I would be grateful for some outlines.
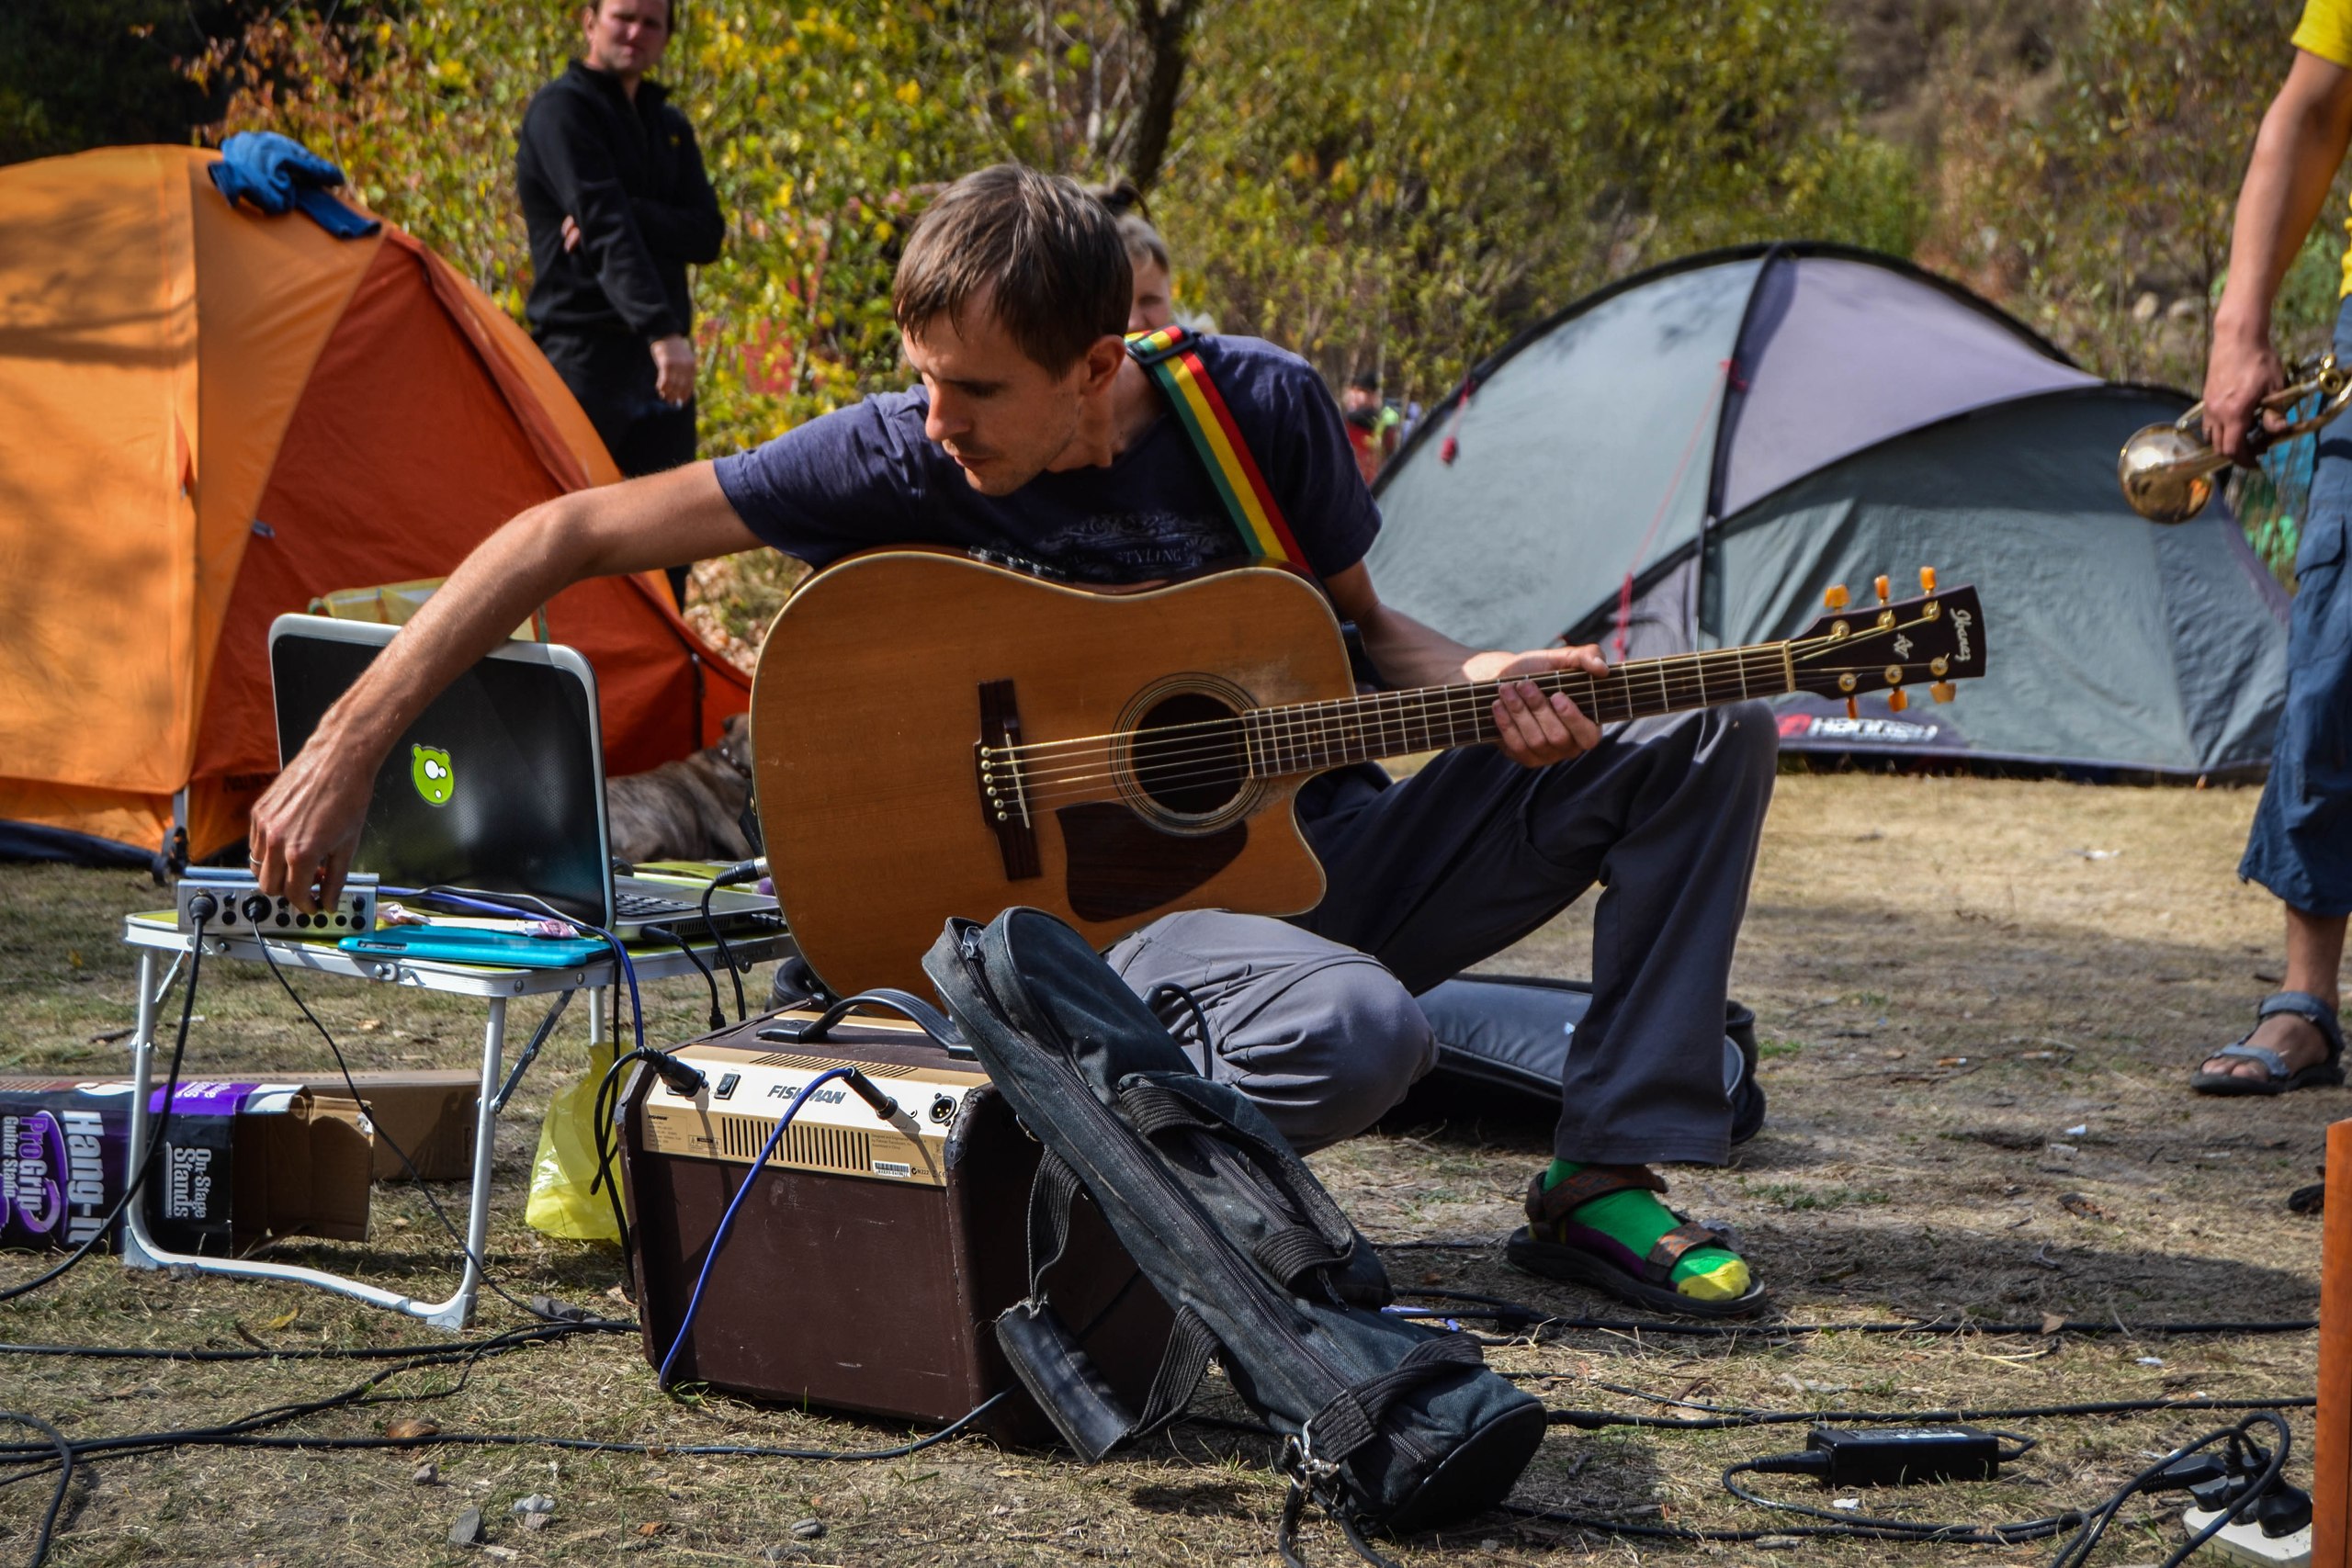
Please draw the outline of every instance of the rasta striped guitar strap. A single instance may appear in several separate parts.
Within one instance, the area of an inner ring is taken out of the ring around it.
[[[1207,372],[1191,333],[1173,325],[1126,337],[1127,353],[1154,379],[1167,398],[1197,450],[1228,511],[1247,554],[1258,564],[1285,568],[1313,579],[1312,572],[1233,416]]]

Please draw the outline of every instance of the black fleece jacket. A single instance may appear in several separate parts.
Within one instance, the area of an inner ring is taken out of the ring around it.
[[[535,274],[525,313],[535,333],[628,333],[650,340],[688,332],[693,315],[686,267],[717,259],[725,228],[691,128],[657,83],[641,79],[632,102],[617,78],[574,61],[563,74],[532,96],[521,127],[516,168]],[[567,214],[575,220],[582,239],[567,253],[560,230]]]

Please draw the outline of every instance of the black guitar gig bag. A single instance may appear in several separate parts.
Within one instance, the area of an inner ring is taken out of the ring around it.
[[[1408,1532],[1458,1519],[1502,1500],[1535,1451],[1546,1426],[1541,1403],[1487,1369],[1476,1341],[1382,1313],[1393,1295],[1380,1259],[1261,1112],[1235,1089],[1198,1075],[1147,1006],[1070,927],[1048,913],[1017,907],[985,926],[954,919],[923,964],[997,1088],[1045,1149],[1029,1214],[1031,1294],[997,1320],[998,1339],[1020,1379],[1073,1448],[1090,1462],[1180,1416],[1214,1354],[1239,1396],[1285,1438],[1284,1463],[1295,1483],[1288,1521],[1310,1495],[1342,1520]],[[1172,1341],[1141,1412],[1124,1407],[1036,1284],[1067,1242],[1069,1206],[1081,1188],[1092,1197],[1136,1265],[1175,1312]]]

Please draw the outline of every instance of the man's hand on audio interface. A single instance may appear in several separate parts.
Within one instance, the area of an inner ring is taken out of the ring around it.
[[[334,906],[362,831],[378,761],[343,754],[349,750],[315,739],[295,757],[255,804],[251,814],[248,840],[252,865],[263,893],[288,897],[298,908],[311,912]]]

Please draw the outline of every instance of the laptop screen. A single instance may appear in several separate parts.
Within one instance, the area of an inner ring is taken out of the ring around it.
[[[354,870],[375,873],[386,885],[414,887],[435,884],[532,895],[580,919],[608,925],[608,875],[601,809],[602,773],[593,674],[576,651],[537,644],[508,644],[481,660],[444,691],[394,745],[377,775]],[[350,687],[394,634],[394,627],[308,616],[283,616],[273,627],[270,653],[281,765],[301,749],[330,705]]]

